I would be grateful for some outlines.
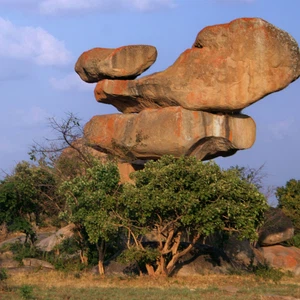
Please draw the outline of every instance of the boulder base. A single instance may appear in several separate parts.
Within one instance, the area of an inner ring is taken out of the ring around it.
[[[181,107],[170,107],[161,109],[148,109],[144,110],[138,114],[116,114],[97,116],[93,117],[85,126],[84,133],[88,145],[99,151],[112,154],[122,158],[126,158],[133,161],[137,159],[157,159],[166,154],[171,154],[177,157],[184,155],[191,155],[203,160],[212,158],[220,155],[225,156],[231,155],[238,150],[250,148],[253,144],[255,140],[256,127],[254,121],[249,117],[245,115],[221,115],[198,111],[192,111],[186,110]]]

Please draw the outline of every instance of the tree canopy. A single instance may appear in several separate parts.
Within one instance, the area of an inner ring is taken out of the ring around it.
[[[277,188],[276,192],[276,196],[278,200],[278,207],[282,209],[285,214],[291,219],[295,228],[296,233],[300,233],[300,180],[292,179],[287,182],[285,186],[279,187]]]
[[[146,252],[141,239],[137,239],[147,233],[155,233],[159,254],[155,261],[148,262],[148,272],[151,268],[153,273],[169,275],[173,270],[179,258],[191,250],[193,246],[201,237],[205,237],[217,231],[239,232],[240,238],[257,239],[257,228],[263,220],[263,215],[267,206],[265,197],[259,192],[256,186],[241,178],[236,170],[221,170],[218,165],[213,162],[204,163],[193,157],[182,157],[178,159],[171,156],[164,156],[160,160],[148,162],[143,170],[133,173],[134,184],[127,184],[121,196],[123,207],[121,220],[130,233],[134,242],[131,247]],[[182,242],[186,242],[184,248]]]
[[[93,167],[87,169],[85,175],[78,176],[73,179],[63,182],[60,188],[60,193],[66,200],[66,210],[62,215],[66,220],[75,224],[78,233],[81,238],[82,258],[86,247],[85,242],[85,235],[90,243],[96,245],[98,253],[98,262],[100,274],[104,274],[104,265],[103,265],[106,247],[106,243],[110,241],[118,229],[112,221],[111,212],[117,198],[117,194],[119,187],[119,182],[120,178],[117,166],[111,162],[103,163],[95,160]]]
[[[53,177],[51,172],[48,172],[46,168],[23,161],[17,164],[12,174],[7,176],[0,184],[0,224],[5,223],[10,231],[23,231],[32,241],[35,234],[32,223],[38,225],[41,223],[41,215],[58,214],[58,208],[52,203],[57,203],[55,178]]]

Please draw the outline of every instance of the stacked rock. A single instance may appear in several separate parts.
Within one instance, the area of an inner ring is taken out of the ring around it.
[[[250,148],[255,141],[256,129],[254,121],[248,116],[241,114],[241,110],[269,94],[283,89],[300,76],[300,56],[298,44],[289,34],[258,18],[241,18],[225,24],[206,27],[198,34],[192,47],[183,52],[172,66],[161,72],[135,79],[155,62],[157,54],[155,47],[143,45],[126,46],[115,49],[96,48],[83,53],[76,63],[75,70],[84,82],[96,82],[95,97],[97,101],[115,106],[122,114],[101,115],[93,117],[85,126],[85,137],[90,147],[105,153],[109,153],[132,162],[138,160],[156,159],[166,154],[172,154],[178,157],[184,155],[193,155],[202,160],[231,155],[238,150]]]

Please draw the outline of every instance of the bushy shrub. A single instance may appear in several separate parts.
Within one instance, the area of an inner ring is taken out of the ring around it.
[[[259,278],[264,279],[262,280],[270,281],[270,280],[277,284],[282,278],[284,275],[284,274],[281,270],[273,268],[266,264],[260,264],[256,266],[255,266],[253,270],[255,275]]]
[[[10,245],[10,249],[13,253],[13,255],[14,259],[21,263],[24,258],[42,258],[43,256],[43,252],[33,245],[32,245],[29,243],[16,242]]]
[[[31,299],[35,299],[35,297],[33,295],[33,287],[29,285],[22,285],[20,288],[20,292],[22,299],[31,300]]]
[[[0,281],[6,280],[8,277],[8,276],[7,272],[5,268],[1,268],[0,271]]]

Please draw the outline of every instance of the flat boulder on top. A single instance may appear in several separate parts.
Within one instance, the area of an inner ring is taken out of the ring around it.
[[[286,32],[259,18],[241,18],[229,23],[207,27],[200,31],[192,48],[183,52],[173,65],[163,71],[135,80],[111,80],[107,79],[99,82],[95,89],[95,97],[97,101],[114,105],[120,111],[126,113],[135,113],[147,108],[155,108],[171,106],[181,106],[190,110],[200,110],[218,112],[239,111],[261,99],[269,94],[283,89],[300,76],[300,54],[297,42]]]
[[[114,49],[104,48],[95,48],[85,52],[78,59],[75,66],[75,70],[83,81],[90,83],[94,83],[107,78],[112,79],[116,78],[119,79],[133,79],[149,68],[155,61],[157,57],[157,51],[155,47],[147,45],[131,45],[129,46],[125,46]]]
[[[249,117],[245,115],[219,115],[206,112],[185,110],[180,106],[157,109],[146,109],[138,114],[115,114],[95,116],[85,125],[84,134],[87,144],[96,149],[103,152],[115,155],[122,158],[134,160],[137,159],[157,159],[164,155],[169,154],[179,157],[183,155],[190,155],[202,160],[220,156],[226,156],[234,154],[238,150],[249,148],[252,146],[255,140],[256,128],[254,121]]]

